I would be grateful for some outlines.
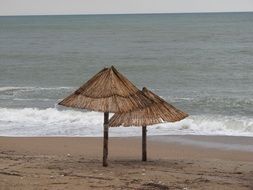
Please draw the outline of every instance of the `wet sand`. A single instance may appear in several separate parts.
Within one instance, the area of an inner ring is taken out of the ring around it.
[[[102,167],[102,138],[74,137],[0,137],[0,190],[17,190],[21,189],[30,190],[35,189],[42,190],[70,189],[74,190],[79,189],[185,189],[244,189],[253,190],[253,138],[248,137],[176,136],[148,136],[148,162],[141,162],[141,140],[139,137],[117,138],[109,138],[109,167]]]

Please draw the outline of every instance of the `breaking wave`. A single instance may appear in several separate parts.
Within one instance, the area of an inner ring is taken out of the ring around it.
[[[72,110],[62,110],[55,108],[40,109],[34,108],[13,109],[7,108],[0,108],[0,136],[102,136],[102,132],[103,114],[96,112],[87,112]],[[168,123],[160,124],[148,127],[148,135],[184,135],[188,134],[197,135],[218,135],[241,136],[249,136],[253,137],[253,119],[248,117],[236,116],[206,115],[193,115],[179,122],[173,123]],[[137,127],[130,127],[126,128],[122,127],[110,128],[110,136],[141,136],[141,129]]]

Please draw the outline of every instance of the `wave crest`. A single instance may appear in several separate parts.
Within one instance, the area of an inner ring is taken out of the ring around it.
[[[16,109],[0,108],[0,135],[3,136],[102,136],[103,113],[94,112],[86,112],[71,110],[59,110],[54,108],[40,109],[32,108]],[[197,135],[220,135],[243,136],[253,136],[253,119],[245,117],[214,116],[208,115],[194,115],[196,116],[191,116],[179,122],[173,123],[167,123],[149,126],[149,135],[184,135],[188,134]],[[141,135],[141,130],[137,127],[130,127],[126,128],[121,127],[117,128],[110,128],[110,136],[132,136]]]

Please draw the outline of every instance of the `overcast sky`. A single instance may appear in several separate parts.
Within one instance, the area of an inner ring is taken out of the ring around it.
[[[99,14],[132,13],[163,13],[186,12],[224,12],[249,11],[253,11],[253,0],[0,0],[0,15],[13,15],[56,14]]]

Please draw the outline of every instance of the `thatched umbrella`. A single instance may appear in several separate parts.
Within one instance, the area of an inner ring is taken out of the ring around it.
[[[109,112],[116,113],[122,113],[135,110],[144,108],[153,102],[145,96],[142,91],[141,91],[136,87],[126,78],[121,74],[112,66],[111,68],[104,68],[94,76],[82,86],[73,93],[60,102],[59,104],[64,106],[76,108],[85,109],[102,112],[104,112],[104,133],[103,156],[103,166],[107,166],[108,146],[108,130]]]
[[[133,111],[132,112],[122,113],[115,113],[109,121],[109,126],[112,127],[122,126],[126,127],[133,126],[142,126],[142,160],[145,161],[147,160],[146,145],[146,126],[165,122],[174,122],[179,121],[183,119],[188,116],[188,114],[181,111],[170,104],[146,88],[144,87],[142,91],[149,99],[153,101],[153,103],[146,107],[142,109]]]

